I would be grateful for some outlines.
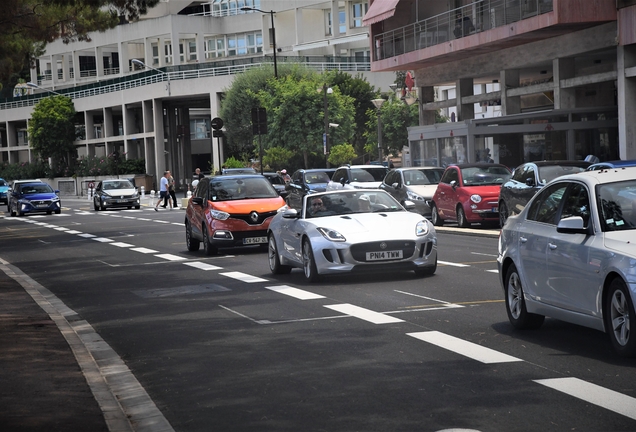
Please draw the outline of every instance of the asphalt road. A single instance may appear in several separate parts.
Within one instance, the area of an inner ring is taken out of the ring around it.
[[[0,256],[45,287],[95,330],[104,343],[96,349],[96,360],[109,349],[131,370],[118,397],[127,398],[126,388],[138,382],[173,429],[179,431],[429,431],[457,428],[492,431],[567,430],[636,431],[636,362],[615,356],[604,333],[548,319],[539,331],[517,332],[508,323],[496,267],[497,237],[484,235],[483,230],[463,236],[440,228],[438,234],[439,268],[433,277],[417,278],[411,273],[377,274],[325,278],[320,284],[306,284],[300,270],[281,276],[270,275],[265,251],[257,247],[227,250],[212,258],[186,249],[184,238],[184,211],[118,210],[95,213],[87,201],[65,200],[63,214],[1,219]]]

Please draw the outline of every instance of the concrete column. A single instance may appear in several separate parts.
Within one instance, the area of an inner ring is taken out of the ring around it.
[[[473,78],[465,78],[457,81],[456,84],[456,95],[457,117],[457,121],[462,121],[470,119],[474,119],[474,103],[463,103],[462,99],[468,96],[472,96],[474,93]]]
[[[636,76],[626,76],[626,70],[636,68],[636,45],[619,45],[617,48],[617,80],[619,131],[619,154],[621,159],[625,160],[632,159],[636,159],[636,122],[633,120],[636,119]]]
[[[153,108],[152,101],[147,100],[142,102],[143,124],[143,133],[154,132],[153,115]]]
[[[427,125],[431,125],[435,124],[436,110],[423,110],[422,105],[427,103],[434,102],[435,98],[435,90],[433,86],[427,86],[425,87],[419,87],[419,100],[418,104],[419,108],[419,126]]]
[[[153,54],[152,45],[153,39],[149,38],[144,38],[144,58],[142,61],[147,65],[153,66],[154,68],[153,59]],[[162,53],[158,51],[159,53],[159,63],[161,63],[161,55]]]
[[[520,96],[508,97],[506,89],[519,87],[520,82],[519,75],[519,70],[501,70],[500,77],[502,116],[521,113],[521,100]]]
[[[576,91],[574,88],[562,89],[560,85],[561,80],[572,78],[575,76],[575,63],[573,58],[559,58],[553,60],[554,99],[554,109],[572,109],[576,107]]]
[[[296,45],[300,44],[304,42],[303,25],[302,13],[303,9],[301,8],[296,8],[295,11],[295,24],[294,22],[295,30],[295,35]]]
[[[58,76],[58,60],[59,56],[55,55],[51,55],[51,70],[53,89],[57,86],[59,81]]]
[[[128,46],[127,42],[123,41],[118,43],[118,55],[120,67],[119,76],[125,76],[129,71],[129,65]]]
[[[36,83],[37,85],[38,81],[38,77],[37,68],[30,68],[30,82]]]
[[[165,41],[163,37],[159,37],[158,42],[158,46],[159,60],[158,67],[162,67],[166,65],[166,60],[165,55],[166,57],[165,50]]]
[[[86,132],[86,139],[89,140],[95,139],[94,126],[94,121],[92,112],[88,111],[84,111],[84,117]]]
[[[64,83],[69,83],[70,79],[70,77],[69,56],[66,54],[62,54],[62,67],[63,77],[62,79]]]
[[[96,47],[95,50],[96,67],[97,71],[97,80],[103,79],[104,75],[104,69],[103,52],[103,48],[101,47]]]
[[[166,168],[165,161],[164,125],[163,106],[161,100],[153,99],[154,129],[155,133],[154,152],[150,152],[150,147],[147,152],[148,157],[147,161],[148,169],[148,173],[154,172],[155,180],[158,186],[159,180]]]
[[[172,48],[173,65],[177,66],[181,64],[180,55],[180,49],[179,44],[180,42],[179,37],[179,33],[171,26],[171,34],[170,32]],[[184,56],[186,48],[184,45]]]
[[[205,45],[204,34],[202,33],[197,33],[196,38],[197,60],[198,63],[202,63],[205,62]]]
[[[115,135],[113,128],[113,123],[112,110],[109,106],[103,109],[103,117],[104,121],[103,126],[103,137],[106,138],[111,137]]]
[[[340,36],[339,25],[339,2],[334,0],[332,0],[331,2],[331,6],[332,28],[332,34],[334,38]]]
[[[73,60],[72,58],[73,64],[73,82],[76,86],[80,77],[80,68],[79,51],[73,51]]]

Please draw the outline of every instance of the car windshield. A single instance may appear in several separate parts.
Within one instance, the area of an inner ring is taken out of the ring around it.
[[[408,185],[429,185],[438,184],[444,171],[443,169],[422,169],[420,170],[406,170],[403,172],[405,184]]]
[[[328,183],[330,180],[329,176],[324,172],[314,172],[310,173],[305,173],[305,184],[309,184]]]
[[[386,168],[351,168],[351,181],[358,182],[381,182],[384,178],[386,176],[387,170]]]
[[[539,167],[539,178],[542,183],[547,183],[558,177],[568,174],[572,174],[584,171],[587,169],[585,167],[571,166],[552,165],[550,166],[543,166]]]
[[[474,186],[497,185],[503,184],[510,178],[511,174],[504,166],[492,166],[490,167],[467,167],[461,169],[463,181],[465,186]]]
[[[126,180],[120,180],[118,181],[104,182],[103,185],[103,190],[125,189],[133,189],[134,187],[130,181]]]
[[[385,192],[380,190],[374,191],[364,191],[342,191],[319,194],[308,195],[305,201],[306,208],[305,215],[306,218],[313,218],[361,213],[378,213],[402,211],[406,211],[395,199]]]
[[[7,184],[5,180],[0,180],[0,186],[7,186]]]
[[[47,184],[43,183],[41,184],[25,184],[20,187],[20,193],[24,195],[36,194],[41,193],[52,193],[53,191],[51,187]]]
[[[632,230],[636,228],[636,180],[625,181],[605,184],[597,186],[596,194],[598,202],[599,214],[601,222],[601,227],[604,232],[609,231],[613,231]]]
[[[227,178],[216,177],[210,183],[209,195],[212,201],[223,201],[266,198],[274,198],[279,196],[268,180],[260,176],[253,177]]]

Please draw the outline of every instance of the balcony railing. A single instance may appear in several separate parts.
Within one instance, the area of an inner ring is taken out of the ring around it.
[[[422,49],[473,34],[488,30],[552,11],[553,7],[553,0],[482,0],[417,22],[413,24],[386,32],[374,36],[375,60],[380,60]]]
[[[195,64],[163,68],[165,73],[160,73],[151,70],[123,77],[65,89],[56,89],[57,92],[74,99],[94,96],[121,91],[167,81],[169,76],[171,82],[182,80],[214,76],[224,76],[242,73],[252,68],[273,64],[273,57],[264,56],[238,60],[227,60],[210,63]],[[355,72],[370,71],[370,60],[353,57],[284,57],[278,56],[276,60],[280,63],[299,63],[319,72],[334,70],[346,72]],[[0,104],[0,110],[32,106],[42,98],[51,95],[47,92],[21,97],[8,98]],[[38,85],[43,84],[39,80]]]

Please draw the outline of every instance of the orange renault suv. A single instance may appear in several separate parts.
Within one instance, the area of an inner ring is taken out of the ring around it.
[[[198,251],[202,242],[204,251],[208,255],[216,254],[219,248],[252,245],[267,245],[267,229],[271,220],[285,204],[284,200],[277,192],[266,178],[260,175],[223,175],[214,177],[201,179],[187,207],[185,221],[187,250]]]

